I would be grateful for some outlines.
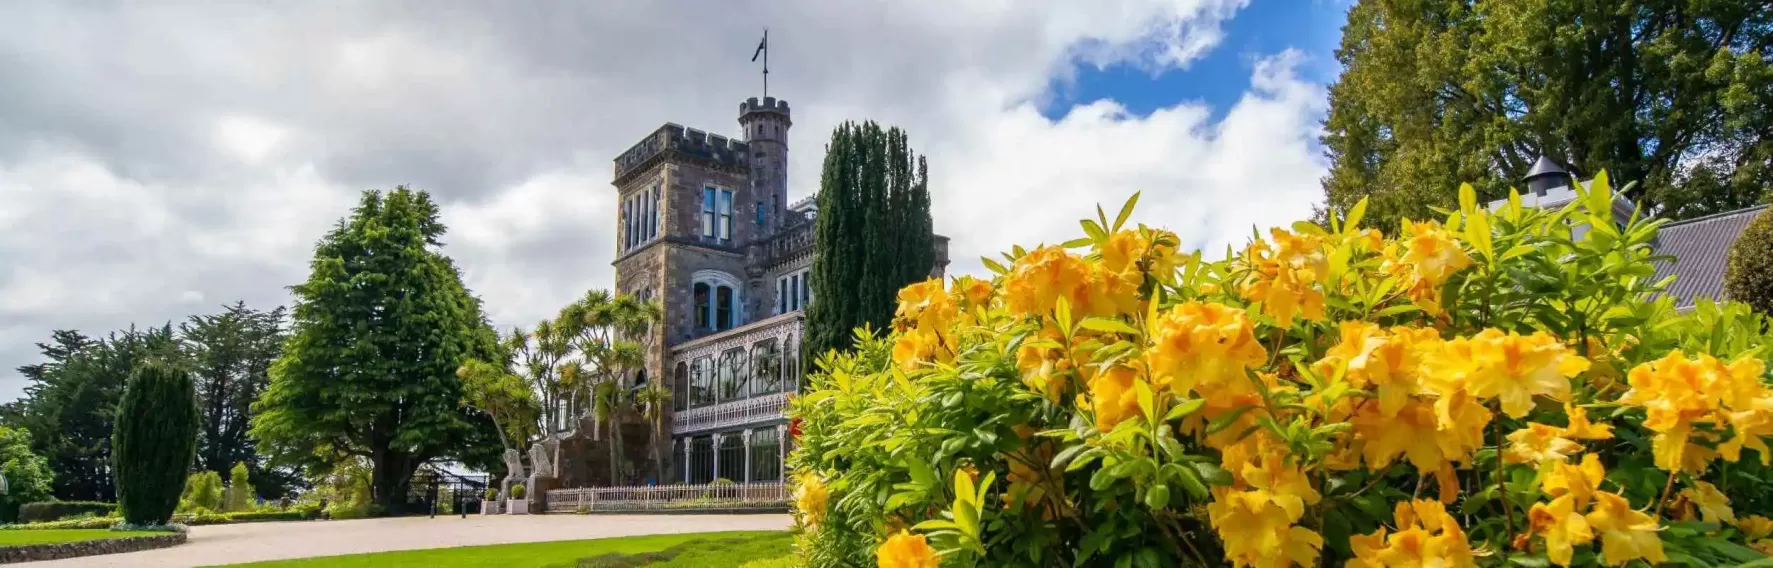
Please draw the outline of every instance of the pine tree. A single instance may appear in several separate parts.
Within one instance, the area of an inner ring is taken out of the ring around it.
[[[129,380],[119,408],[113,438],[112,468],[115,474],[119,508],[126,522],[141,525],[165,524],[178,506],[186,475],[194,461],[198,428],[198,413],[192,381],[187,373],[167,365],[150,362],[137,367]]]

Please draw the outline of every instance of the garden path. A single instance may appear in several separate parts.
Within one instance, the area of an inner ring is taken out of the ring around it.
[[[272,522],[192,527],[188,543],[167,549],[24,564],[36,568],[85,567],[178,568],[259,561],[387,551],[480,545],[733,530],[786,530],[792,525],[788,514],[759,515],[549,515],[521,516],[415,517],[336,521]]]

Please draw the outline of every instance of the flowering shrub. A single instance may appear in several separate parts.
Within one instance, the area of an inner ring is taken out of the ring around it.
[[[1082,222],[1085,238],[985,260],[995,277],[924,282],[902,289],[893,331],[882,339],[859,333],[855,352],[824,357],[807,393],[790,403],[801,432],[792,460],[802,559],[814,566],[1318,566],[1622,565],[1634,561],[1696,566],[1741,565],[1773,551],[1773,475],[1765,438],[1773,435],[1773,396],[1761,358],[1764,322],[1740,305],[1703,302],[1693,313],[1678,313],[1653,277],[1651,242],[1659,223],[1638,218],[1614,224],[1608,205],[1613,194],[1603,174],[1561,211],[1524,208],[1515,194],[1496,212],[1479,208],[1469,186],[1443,220],[1405,223],[1394,235],[1359,226],[1364,203],[1324,227],[1306,223],[1271,230],[1218,262],[1180,251],[1176,235],[1157,228],[1125,226],[1136,196],[1112,223],[1103,215]]]

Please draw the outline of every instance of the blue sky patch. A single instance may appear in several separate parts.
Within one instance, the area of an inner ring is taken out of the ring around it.
[[[1186,70],[1171,69],[1155,76],[1137,66],[1123,63],[1101,68],[1085,63],[1077,65],[1075,81],[1070,84],[1054,80],[1040,112],[1050,120],[1060,120],[1072,107],[1108,98],[1118,102],[1132,115],[1142,117],[1184,101],[1205,103],[1211,107],[1214,121],[1220,119],[1249,88],[1251,71],[1256,60],[1293,48],[1307,55],[1298,73],[1306,80],[1328,83],[1340,72],[1334,57],[1349,0],[1254,0],[1225,24],[1225,39],[1203,58],[1193,61]]]

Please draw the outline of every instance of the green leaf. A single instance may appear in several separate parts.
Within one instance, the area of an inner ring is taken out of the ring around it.
[[[1209,495],[1209,490],[1200,474],[1194,469],[1184,467],[1179,469],[1179,474],[1174,478],[1181,483],[1183,488],[1190,496],[1193,500],[1198,501],[1207,499]]]
[[[1203,399],[1190,399],[1182,402],[1172,407],[1165,417],[1166,422],[1173,421],[1190,415],[1202,408],[1206,401]]]
[[[1139,335],[1138,330],[1121,320],[1112,318],[1094,317],[1089,317],[1079,322],[1079,326],[1085,329],[1108,333],[1121,333],[1131,335]]]
[[[995,274],[1007,274],[1011,271],[1002,264],[988,257],[981,257],[983,264]]]
[[[1147,492],[1145,498],[1145,502],[1146,506],[1152,509],[1162,509],[1168,507],[1170,494],[1169,489],[1166,485],[1160,483],[1152,486]]]
[[[1597,173],[1588,185],[1588,192],[1586,205],[1590,213],[1611,218],[1611,209],[1612,191],[1607,173],[1604,169]]]
[[[1458,192],[1458,196],[1461,212],[1469,215],[1477,210],[1475,187],[1468,183],[1462,183]]]
[[[1252,405],[1243,405],[1217,417],[1210,421],[1207,430],[1207,434],[1214,434],[1228,427],[1232,424],[1243,414],[1256,407]]]
[[[1134,192],[1124,204],[1117,216],[1113,225],[1113,230],[1117,231],[1120,230],[1133,211],[1140,196],[1140,192]]]
[[[1070,240],[1061,244],[1061,248],[1071,249],[1085,247],[1092,245],[1095,241],[1090,238],[1086,237],[1082,237]]]
[[[1055,320],[1059,327],[1061,333],[1068,338],[1072,335],[1072,325],[1071,312],[1069,302],[1065,297],[1061,296],[1056,299],[1055,306]]]

